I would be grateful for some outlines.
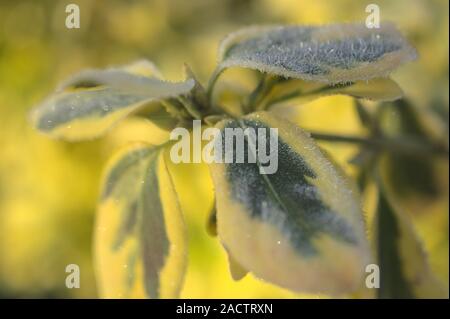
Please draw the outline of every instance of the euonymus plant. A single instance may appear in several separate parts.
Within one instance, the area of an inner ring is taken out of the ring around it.
[[[401,170],[402,163],[414,160],[414,154],[425,152],[448,156],[446,148],[426,139],[409,139],[386,135],[379,123],[385,109],[396,108],[403,114],[412,113],[411,105],[405,101],[389,102],[402,98],[402,90],[388,75],[399,65],[416,58],[415,51],[391,24],[385,23],[380,29],[369,29],[361,24],[350,24],[319,26],[282,26],[250,27],[228,35],[220,44],[218,65],[207,86],[203,86],[186,66],[186,80],[179,82],[166,82],[152,62],[140,61],[123,67],[83,71],[60,85],[56,92],[33,111],[32,120],[37,129],[53,137],[71,141],[91,139],[103,135],[119,121],[130,115],[144,116],[161,128],[169,131],[176,127],[191,129],[193,120],[201,120],[203,125],[220,128],[278,128],[278,171],[267,176],[259,173],[259,163],[212,163],[210,169],[215,189],[215,206],[208,221],[209,232],[218,236],[229,257],[231,275],[236,281],[250,272],[257,277],[293,291],[337,295],[363,291],[366,265],[377,263],[381,270],[381,282],[378,297],[427,297],[445,294],[430,272],[423,250],[407,218],[392,204],[389,177]],[[107,297],[147,296],[153,298],[176,298],[182,287],[188,257],[185,225],[167,163],[170,159],[168,152],[173,140],[159,145],[138,143],[119,151],[107,165],[100,198],[95,238],[97,273],[100,292]],[[304,132],[274,109],[280,104],[295,105],[302,101],[334,94],[344,94],[360,99],[388,102],[379,105],[376,112],[370,112],[361,102],[355,101],[357,114],[369,133],[366,137],[348,137]],[[316,144],[316,139],[359,143],[361,152],[352,160],[360,171],[358,184],[362,190],[368,180],[375,181],[378,188],[378,201],[373,244],[369,246],[358,188]],[[253,90],[244,94],[230,86],[220,85],[221,75],[229,68],[253,69],[259,79]],[[239,103],[229,104],[222,96],[236,95]],[[127,260],[125,265],[116,260]]]

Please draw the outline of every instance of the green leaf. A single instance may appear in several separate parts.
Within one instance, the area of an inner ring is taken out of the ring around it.
[[[377,78],[372,80],[364,81],[358,81],[353,83],[353,84],[342,87],[332,87],[323,93],[327,95],[336,94],[346,95],[354,97],[360,99],[364,99],[376,101],[393,101],[399,99],[403,96],[403,92],[396,82],[389,78]]]
[[[142,60],[128,65],[106,69],[98,69],[84,70],[73,76],[60,84],[56,91],[57,92],[78,89],[86,89],[101,86],[106,86],[120,90],[125,89],[139,93],[147,93],[146,81],[149,79],[161,79],[161,74],[150,61]]]
[[[247,269],[246,269],[240,264],[236,260],[231,254],[228,250],[227,252],[228,260],[230,273],[233,279],[233,280],[238,281],[240,280],[247,275],[248,271]]]
[[[151,73],[151,64],[145,64],[141,61],[134,65],[104,70],[90,70],[84,71],[62,84],[58,90],[41,104],[32,111],[32,120],[35,127],[39,130],[51,136],[68,140],[79,140],[95,138],[103,134],[117,122],[133,112],[145,106],[148,107],[149,118],[152,119],[152,112],[157,117],[156,124],[161,116],[161,107],[155,101],[179,96],[190,92],[195,84],[193,79],[175,83],[163,81],[155,77],[146,76]]]
[[[348,162],[356,166],[358,170],[356,177],[356,183],[360,192],[363,193],[365,190],[368,183],[370,182],[373,170],[376,165],[378,157],[378,151],[368,147],[362,147]]]
[[[142,144],[136,144],[121,151],[111,160],[107,168],[97,216],[95,239],[96,264],[98,285],[102,296],[108,298],[139,297],[162,298],[174,298],[179,295],[187,266],[187,243],[185,227],[175,191],[164,161],[163,150],[159,147]]]
[[[362,106],[362,104],[358,101],[355,101],[354,105],[359,119],[362,125],[363,126],[371,131],[373,121],[373,117],[363,104]]]
[[[447,141],[447,145],[448,143],[449,121],[449,112],[448,103],[445,102],[444,98],[436,97],[434,97],[432,101],[430,106],[430,110],[441,123],[441,125],[446,133]]]
[[[180,120],[178,111],[170,113],[168,110],[167,104],[165,102],[158,102],[150,103],[141,107],[136,111],[132,113],[134,116],[143,117],[149,120],[154,124],[163,130],[170,131],[179,124]]]
[[[187,97],[192,104],[195,105],[199,106],[202,110],[206,110],[209,106],[207,99],[207,94],[205,89],[204,88],[197,79],[190,67],[186,64],[185,65],[185,69],[186,77],[190,79],[193,79],[195,84],[191,92]]]
[[[266,139],[267,135],[261,135],[255,140],[245,140],[245,157],[244,163],[223,163],[210,164],[216,194],[218,233],[224,246],[241,267],[250,271],[258,277],[270,282],[292,290],[305,292],[339,294],[353,291],[359,287],[369,256],[360,204],[348,181],[323,154],[309,136],[294,124],[265,112],[257,112],[238,120],[224,120],[216,126],[224,133],[226,129],[237,128],[278,128],[278,170],[273,174],[260,174],[261,162],[253,163],[248,161],[249,154],[248,149],[249,142],[255,145],[262,139]]]
[[[206,230],[209,235],[213,237],[216,237],[217,235],[217,217],[216,204],[214,203],[212,208],[208,215],[206,223]]]
[[[358,81],[350,83],[331,85],[325,85],[319,82],[311,82],[295,79],[280,81],[275,85],[258,105],[258,109],[266,109],[273,105],[283,103],[298,105],[303,104],[322,97],[333,95],[346,95],[360,99],[364,99],[376,101],[393,101],[402,97],[403,93],[397,83],[389,78],[379,78],[366,81]]]
[[[383,179],[379,179],[379,190],[377,210],[376,229],[376,235],[378,262],[380,269],[380,286],[378,293],[378,298],[448,298],[448,294],[440,283],[431,272],[424,249],[412,226],[411,222],[405,214],[401,212],[399,208],[395,206],[386,190]]]
[[[417,156],[419,157],[408,156],[401,154],[392,153],[387,159],[383,168],[386,170],[389,177],[388,183],[390,183],[392,191],[398,196],[404,198],[413,198],[419,194],[432,198],[439,194],[439,187],[436,178],[434,164],[432,157]],[[433,142],[429,137],[420,119],[418,111],[406,100],[399,100],[392,104],[385,105],[382,110],[384,115],[383,119],[384,127],[388,126],[391,131],[386,133],[396,137],[403,136],[420,140],[427,144],[432,144]]]
[[[391,23],[383,23],[380,29],[369,29],[363,24],[340,24],[321,26],[279,26],[249,27],[231,34],[222,42],[219,51],[219,64],[218,72],[229,67],[241,67],[254,69],[276,75],[326,83],[331,84],[351,82],[388,76],[393,70],[401,64],[416,58],[416,52],[407,42]]]

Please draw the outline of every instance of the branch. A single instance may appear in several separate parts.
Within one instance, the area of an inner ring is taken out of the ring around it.
[[[399,138],[379,137],[362,137],[346,135],[339,135],[314,132],[310,132],[312,138],[323,141],[343,143],[347,143],[360,144],[380,150],[385,150],[394,153],[398,153],[411,156],[424,156],[435,155],[448,158],[449,156],[449,151],[445,146],[432,144],[428,143],[425,141],[414,138],[406,137]]]

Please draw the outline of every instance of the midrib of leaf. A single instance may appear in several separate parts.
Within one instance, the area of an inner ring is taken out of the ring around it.
[[[261,175],[263,180],[267,186],[269,190],[269,191],[273,198],[287,214],[294,215],[296,212],[288,208],[283,201],[270,180],[266,174],[259,174]],[[303,221],[302,219],[298,219],[299,223],[304,231],[309,235],[313,234],[308,224]],[[238,122],[240,126],[243,130],[247,128],[248,128],[243,121],[239,119]],[[256,165],[258,166],[258,170],[261,166],[261,165],[255,153],[254,156],[255,160],[256,158]],[[246,136],[244,134],[244,137],[247,141],[248,144],[249,142]]]
[[[152,210],[159,209],[161,214],[154,214],[148,210],[148,203],[146,201],[147,197],[145,193],[149,190],[147,189],[150,185],[154,186],[153,190],[158,192],[155,196],[159,196],[159,184],[158,186],[157,170],[158,158],[160,150],[156,150],[149,158],[143,185],[141,189],[139,204],[139,209],[141,213],[141,227],[139,235],[141,239],[140,244],[141,246],[142,260],[144,267],[144,286],[147,293],[151,298],[158,298],[159,292],[159,280],[158,273],[163,267],[169,249],[168,244],[169,240],[167,236],[164,224],[164,212],[161,203],[153,203]],[[165,237],[158,245],[152,245],[153,248],[158,247],[159,249],[157,256],[162,256],[160,260],[155,260],[154,255],[154,251],[150,251],[148,239],[148,235],[147,222],[155,223],[162,227],[157,227]]]
[[[377,237],[378,243],[378,255],[381,271],[381,277],[380,288],[378,291],[378,298],[406,298],[410,299],[414,297],[409,284],[404,277],[402,261],[399,255],[399,226],[396,217],[388,200],[383,193],[384,189],[379,188]]]
[[[122,212],[123,215],[121,219],[119,228],[115,237],[112,247],[113,250],[117,250],[121,247],[125,240],[131,233],[137,221],[138,217],[138,210],[137,203],[140,197],[139,192],[139,188],[140,184],[139,183],[134,192],[139,195],[135,198],[132,198],[129,206],[125,208]],[[147,166],[148,157],[152,155],[152,153],[146,154],[143,158],[136,156],[126,163],[125,167],[115,176],[114,175],[114,180],[119,181],[127,174],[132,170],[136,163],[141,162],[140,165],[142,165],[142,161]],[[104,197],[113,196],[114,188],[109,190],[107,190],[102,196]],[[107,183],[107,187],[111,187],[108,185]]]
[[[134,269],[132,265],[136,263],[137,254],[141,253],[144,275],[144,286],[147,294],[152,298],[158,298],[159,290],[159,282],[158,273],[164,265],[164,260],[166,259],[168,251],[168,246],[160,245],[163,257],[159,262],[159,267],[151,262],[154,251],[149,249],[145,236],[148,231],[147,226],[149,217],[153,222],[155,216],[145,203],[148,198],[146,195],[149,186],[159,191],[158,176],[157,168],[159,155],[166,145],[170,145],[171,140],[164,143],[156,146],[152,146],[152,149],[147,149],[148,153],[141,157],[137,156],[127,163],[123,170],[119,174],[115,176],[115,180],[119,180],[133,169],[135,165],[139,165],[138,172],[144,172],[141,180],[136,181],[134,193],[136,194],[125,211],[115,240],[113,244],[113,249],[116,250],[120,248],[126,238],[130,235],[136,224],[140,224],[140,228],[136,230],[136,235],[139,243],[140,251],[136,251],[129,256],[130,264],[127,268],[127,286],[129,291],[132,289],[135,278]],[[161,229],[165,234],[163,206],[160,204],[162,225]],[[130,224],[131,218],[135,219],[133,225]],[[154,211],[156,203],[150,206]],[[137,206],[131,212],[130,208],[133,206]],[[165,233],[167,244],[169,241]],[[110,190],[109,195],[115,190]]]
[[[116,175],[114,177],[115,180],[119,180],[132,168],[134,164],[140,160],[143,160],[138,157],[134,158],[134,159],[127,163],[123,170],[122,170]],[[113,185],[113,189],[109,188],[111,187],[110,183],[111,183],[109,179],[107,180],[106,181],[106,187],[102,195],[103,198],[108,197],[114,190],[114,186],[116,185]]]

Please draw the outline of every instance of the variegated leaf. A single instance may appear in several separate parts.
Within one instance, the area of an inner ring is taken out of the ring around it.
[[[233,279],[237,281],[245,277],[248,272],[248,270],[246,269],[238,262],[236,260],[228,250],[227,252],[228,260],[230,273]]]
[[[150,119],[155,115],[155,124],[166,123],[167,113],[162,114],[161,105],[152,102],[189,93],[195,85],[194,80],[188,79],[182,82],[175,83],[163,81],[150,75],[157,75],[157,71],[152,68],[152,64],[141,61],[136,64],[129,65],[122,68],[116,68],[104,70],[88,70],[80,73],[62,84],[56,92],[33,110],[32,115],[32,121],[37,129],[51,136],[68,140],[80,140],[94,138],[101,135],[117,122],[131,113],[145,106]]]
[[[332,85],[325,85],[319,82],[311,82],[302,80],[294,79],[283,81],[275,85],[262,100],[257,107],[259,109],[267,109],[276,104],[286,103],[287,104],[300,105],[322,97],[333,95],[345,95],[357,98],[378,101],[393,101],[403,97],[403,92],[396,82],[389,78],[377,78],[366,81],[358,81],[351,83]]]
[[[392,24],[383,22],[379,29],[369,29],[363,24],[339,24],[320,26],[282,26],[250,27],[231,34],[222,42],[219,51],[219,71],[229,67],[244,67],[282,76],[322,82],[330,84],[353,82],[387,76],[402,63],[415,59],[417,53],[407,42]]]
[[[162,298],[176,298],[180,292],[187,264],[187,242],[184,223],[174,188],[165,164],[163,150],[159,147],[139,144],[127,148],[115,156],[108,165],[99,206],[95,234],[95,247],[97,278],[101,296],[108,298],[139,297]]]
[[[216,237],[217,235],[217,216],[216,205],[214,204],[207,218],[206,223],[206,230],[209,235],[213,237]]]
[[[407,215],[394,205],[391,197],[386,190],[385,182],[386,176],[382,173],[379,179],[379,190],[376,220],[376,241],[378,262],[380,269],[380,287],[378,291],[378,298],[448,298],[448,292],[432,273],[428,262],[426,253],[420,240],[414,230],[412,224]]]
[[[237,128],[249,129],[250,128],[278,128],[278,170],[273,174],[260,174],[261,162],[252,163],[248,161],[249,154],[248,150],[249,140],[245,140],[245,163],[212,163],[211,170],[216,194],[218,233],[223,244],[238,264],[263,279],[289,289],[305,292],[339,294],[356,290],[361,283],[364,268],[370,258],[359,200],[346,179],[323,154],[307,134],[293,124],[268,113],[257,112],[238,120],[226,120],[217,124],[223,135],[226,129]],[[265,134],[256,138],[267,138]],[[256,145],[257,141],[249,141]]]
[[[417,199],[419,197],[432,199],[439,195],[440,190],[435,158],[429,157],[411,156],[403,154],[393,153],[389,155],[383,168],[387,171],[387,183],[392,184],[391,191],[397,196],[404,199],[413,198]],[[423,122],[423,118],[416,108],[407,99],[403,99],[393,103],[385,104],[380,111],[381,115],[381,123],[386,134],[400,138],[413,138],[425,144],[434,145],[435,141],[432,140]]]

